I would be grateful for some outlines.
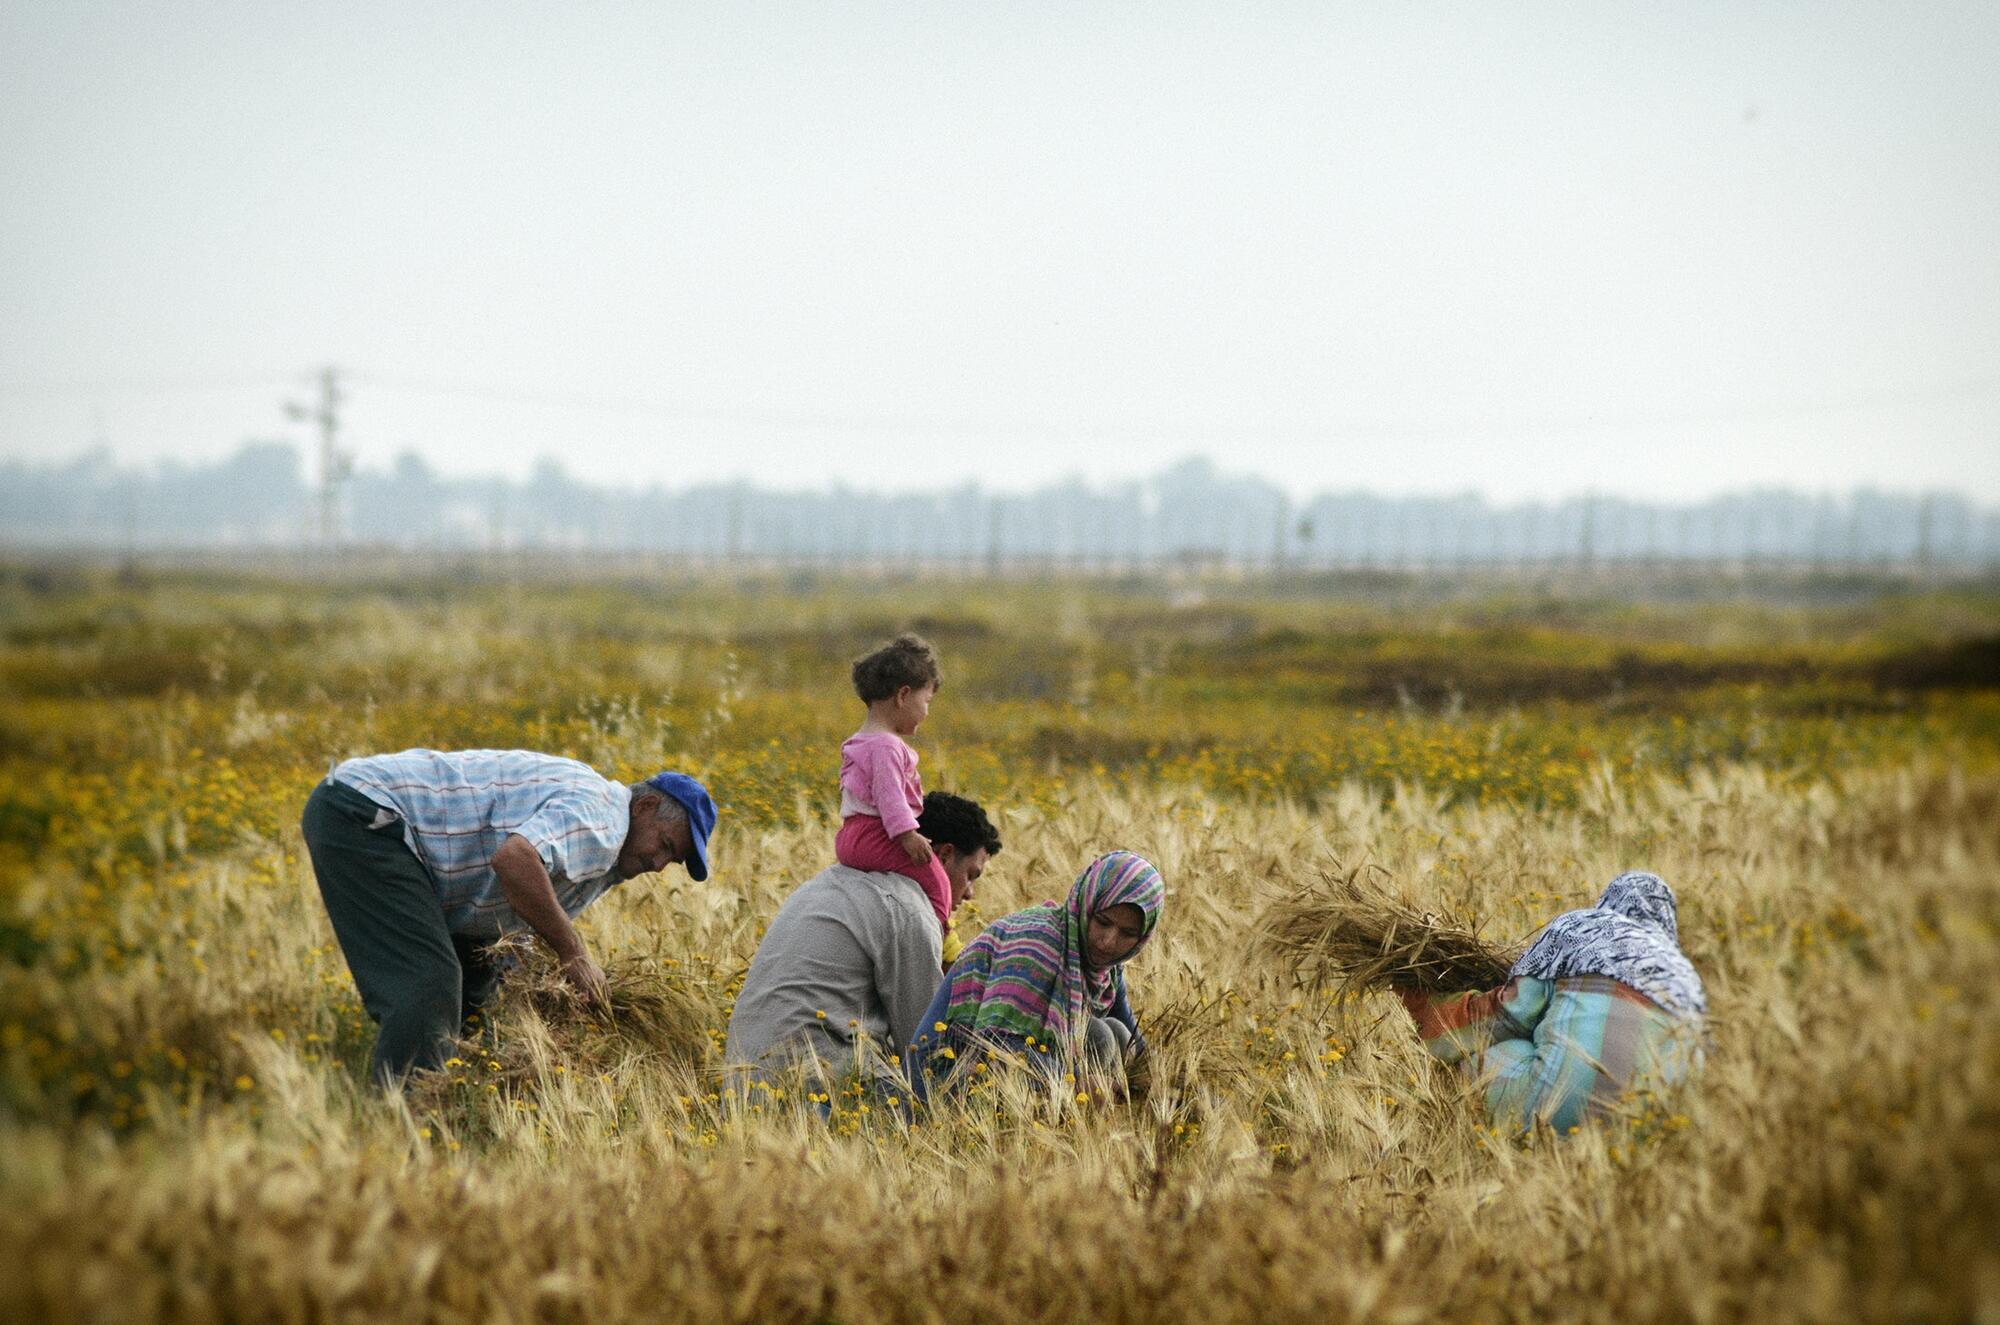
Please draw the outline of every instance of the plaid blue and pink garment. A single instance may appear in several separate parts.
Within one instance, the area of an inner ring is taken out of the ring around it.
[[[510,833],[525,837],[538,851],[564,912],[573,917],[621,878],[614,869],[630,825],[629,788],[574,760],[527,751],[449,751],[413,750],[346,760],[332,769],[329,776],[383,807],[380,826],[400,821],[405,842],[431,876],[451,933],[488,938],[526,927],[507,900],[489,861]]]
[[[1439,996],[1415,990],[1398,990],[1431,1054],[1484,1087],[1488,1115],[1495,1125],[1525,1130],[1543,1122],[1563,1133],[1592,1117],[1613,1113],[1636,1092],[1675,1087],[1697,1069],[1702,1058],[1700,1021],[1672,1015],[1631,986],[1602,975],[1581,975],[1552,980],[1520,976],[1497,990]]]

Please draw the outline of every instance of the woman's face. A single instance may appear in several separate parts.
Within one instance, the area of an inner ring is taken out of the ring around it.
[[[1089,919],[1086,936],[1087,960],[1092,968],[1101,969],[1114,965],[1129,957],[1144,937],[1144,917],[1139,907],[1125,902],[1094,913]]]

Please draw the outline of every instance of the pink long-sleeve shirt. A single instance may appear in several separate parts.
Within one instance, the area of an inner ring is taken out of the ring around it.
[[[847,739],[841,747],[841,818],[862,814],[880,818],[887,834],[892,838],[916,828],[923,801],[923,788],[917,771],[918,753],[894,732],[861,732]]]

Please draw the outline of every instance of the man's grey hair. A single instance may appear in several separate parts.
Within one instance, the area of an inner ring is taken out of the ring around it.
[[[663,792],[644,781],[630,785],[630,800],[635,803],[644,795],[650,794],[659,797],[660,802],[657,812],[660,821],[670,826],[687,821],[687,812],[684,806],[674,797]]]

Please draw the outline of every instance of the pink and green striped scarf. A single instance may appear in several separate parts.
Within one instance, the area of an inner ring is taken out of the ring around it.
[[[1134,954],[1152,937],[1164,904],[1165,885],[1157,869],[1143,857],[1123,850],[1100,856],[1075,880],[1066,902],[1051,901],[999,918],[968,946],[951,968],[947,1024],[961,1033],[1000,1032],[1063,1045],[1083,1033],[1089,1015],[1104,1015],[1113,1005],[1124,980],[1118,966],[1094,970],[1086,964],[1086,929],[1090,916],[1115,905],[1135,904],[1143,915],[1143,936]]]

